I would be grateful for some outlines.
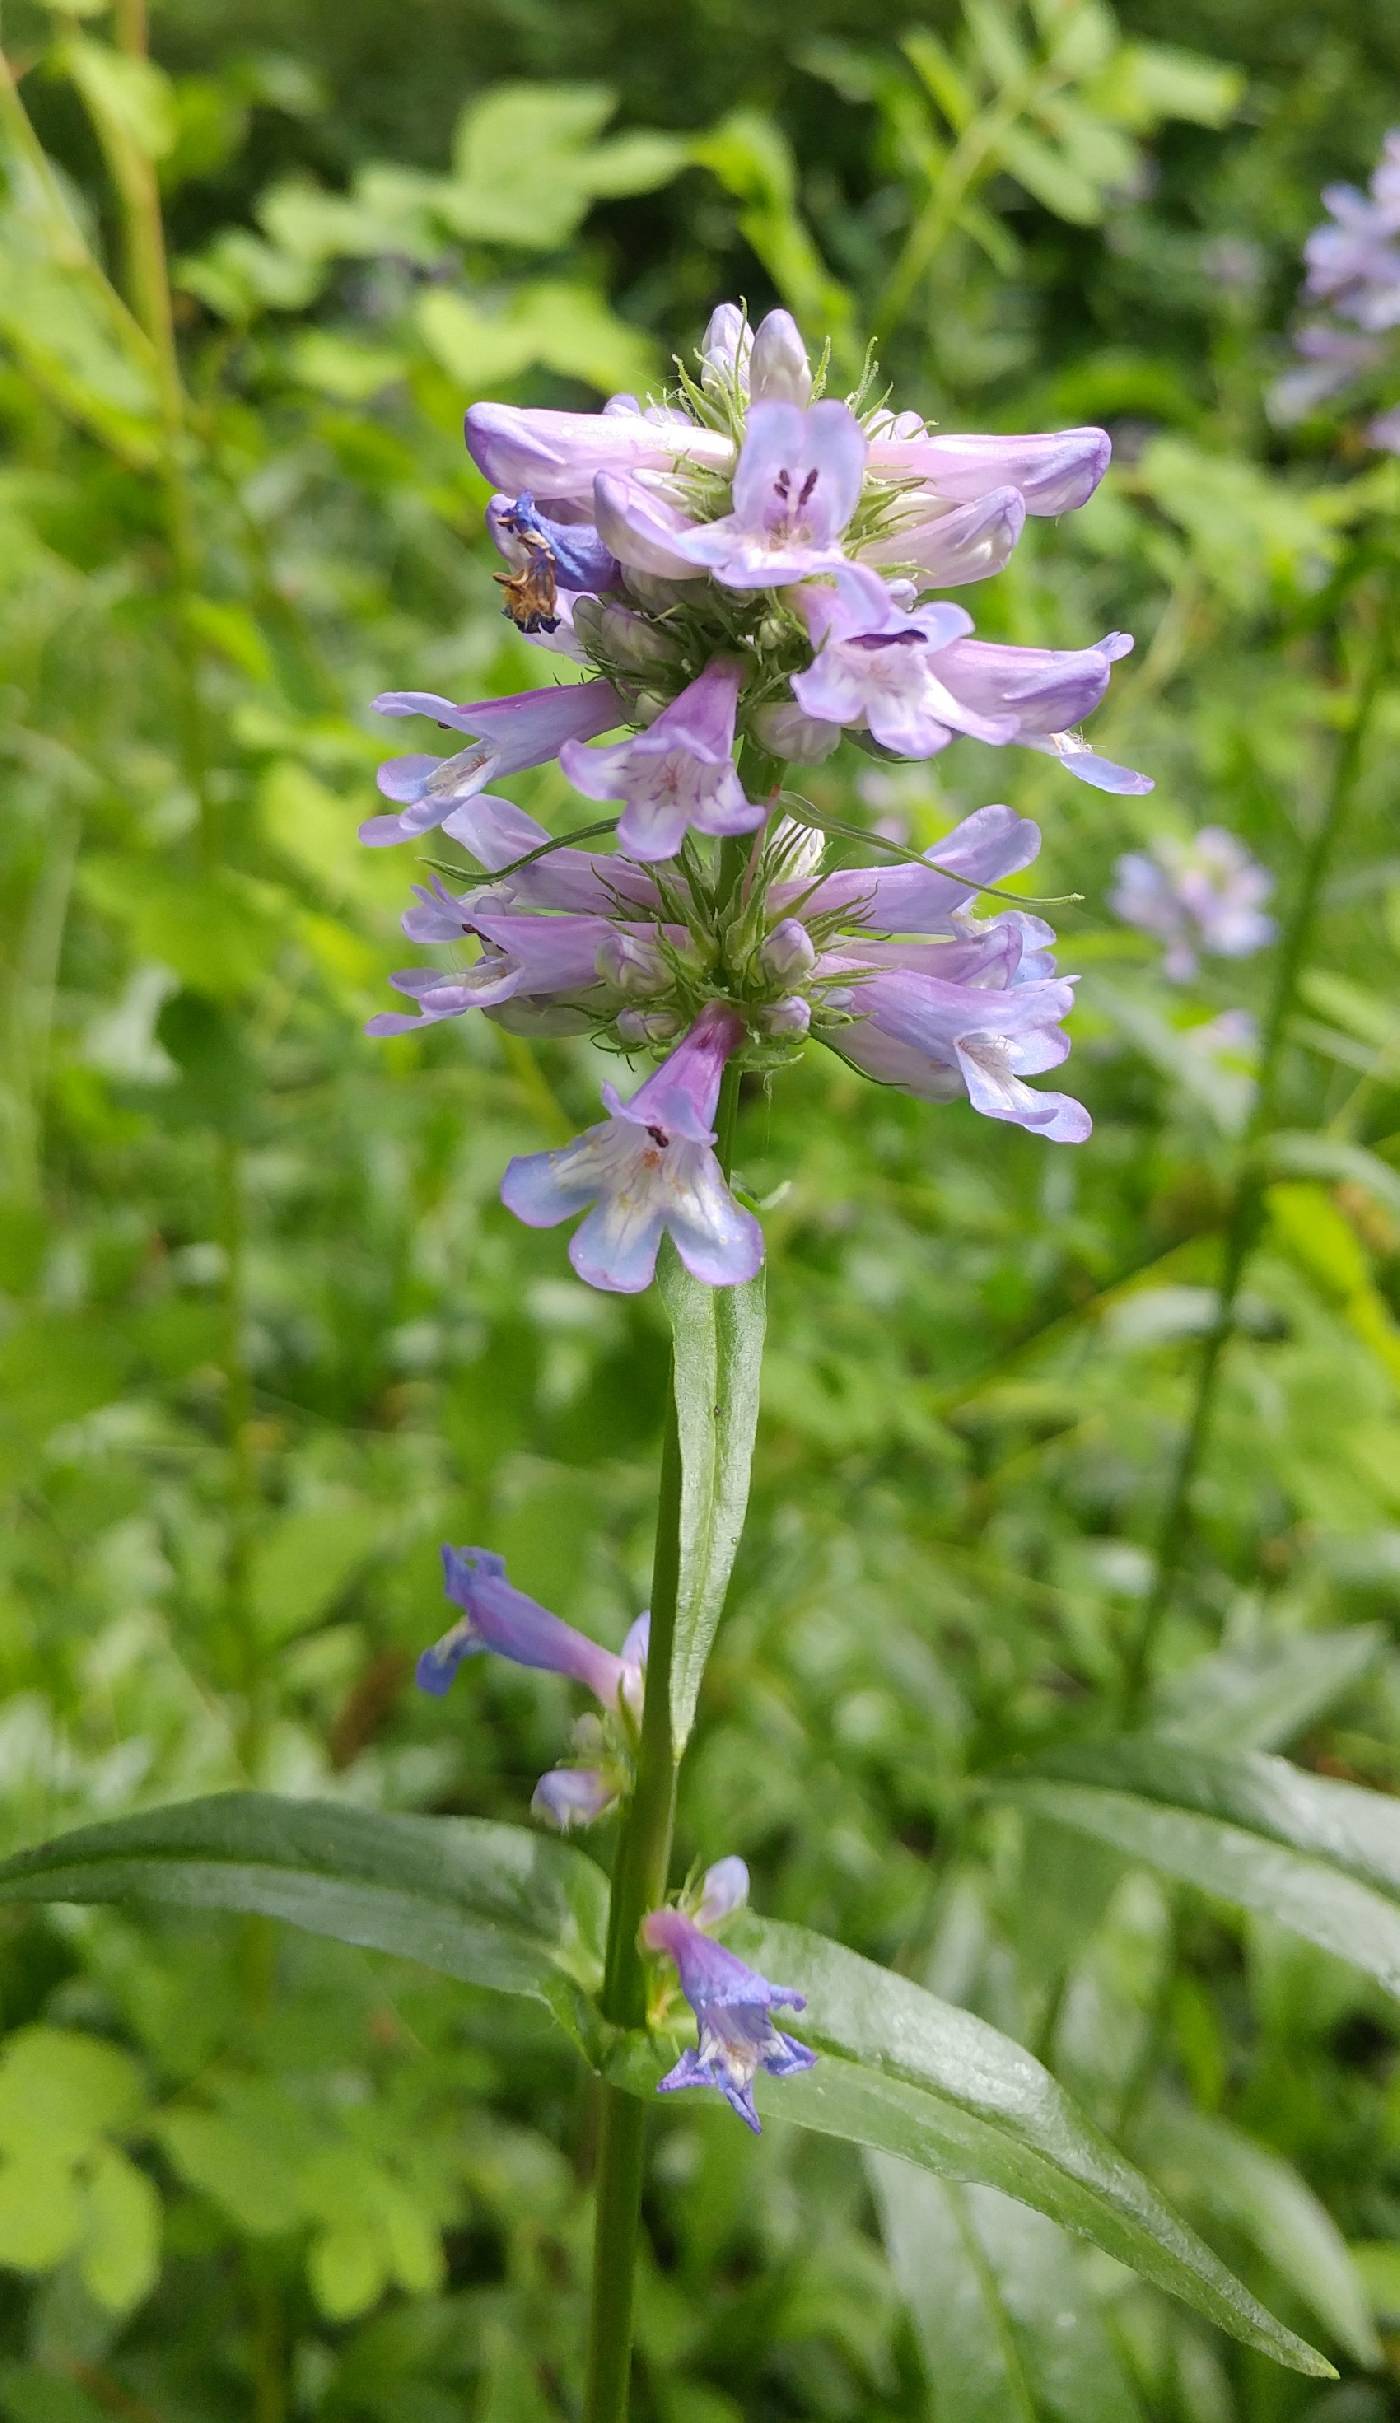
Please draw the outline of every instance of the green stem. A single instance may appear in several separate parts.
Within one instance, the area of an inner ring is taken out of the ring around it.
[[[162,437],[160,471],[176,601],[172,625],[180,672],[181,742],[185,775],[198,806],[201,849],[206,865],[216,864],[222,837],[220,812],[210,784],[206,723],[199,681],[198,651],[189,609],[200,593],[197,517],[188,474],[187,405],[174,331],[174,313],[159,187],[153,162],[132,143],[107,149],[120,199],[133,311],[153,349]],[[129,57],[145,60],[148,55],[146,0],[116,0],[115,27],[119,46]]]
[[[613,1876],[601,2011],[614,2026],[631,2031],[646,2026],[647,1975],[638,1939],[641,1920],[666,1897],[675,1809],[677,1769],[671,1711],[671,1680],[679,1585],[682,1466],[673,1366],[668,1364],[667,1409],[660,1468],[645,1691],[637,1751],[634,1789],[622,1822]],[[626,2423],[630,2380],[635,2272],[645,2168],[648,2108],[639,2098],[605,2082],[601,2094],[592,2297],[583,2423]],[[716,1118],[719,1158],[727,1176],[731,1168],[740,1076],[732,1065],[725,1073]]]
[[[1329,798],[1310,840],[1293,905],[1281,938],[1261,1043],[1256,1091],[1242,1140],[1225,1236],[1215,1316],[1202,1350],[1191,1414],[1175,1460],[1157,1532],[1153,1586],[1124,1658],[1123,1709],[1126,1722],[1137,1721],[1147,1693],[1159,1631],[1172,1605],[1190,1537],[1192,1494],[1210,1432],[1227,1345],[1233,1332],[1239,1294],[1261,1229],[1269,1143],[1275,1125],[1283,1048],[1301,977],[1306,967],[1322,892],[1355,789],[1371,721],[1391,652],[1393,582],[1387,582],[1380,599],[1371,641],[1338,753]]]

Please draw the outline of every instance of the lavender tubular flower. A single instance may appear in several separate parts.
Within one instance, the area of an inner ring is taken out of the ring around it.
[[[463,1659],[489,1650],[519,1665],[562,1674],[588,1688],[605,1708],[615,1708],[635,1678],[624,1660],[593,1642],[508,1583],[504,1559],[485,1549],[442,1547],[445,1594],[463,1611],[457,1622],[419,1657],[417,1675],[418,1686],[436,1697],[446,1692]]]
[[[1010,485],[1020,491],[1027,514],[1050,517],[1080,507],[1092,496],[1107,468],[1111,449],[1107,432],[1095,426],[1021,436],[931,434],[915,416],[899,416],[871,430],[870,469],[892,476],[926,482],[933,498],[952,503],[970,503],[987,496],[992,490]]]
[[[446,759],[420,754],[392,759],[379,769],[378,788],[399,807],[397,815],[373,817],[360,827],[360,839],[374,847],[411,839],[445,823],[454,811],[495,779],[554,759],[566,740],[592,738],[623,720],[623,703],[608,683],[596,681],[460,706],[433,693],[386,692],[374,701],[377,711],[389,716],[423,715],[471,737],[474,745]]]
[[[677,1969],[682,1993],[694,2012],[699,2038],[660,2082],[658,2092],[668,2093],[691,2087],[707,2087],[719,2092],[754,2134],[762,2131],[753,2099],[753,2082],[759,2070],[780,2078],[812,2068],[818,2056],[774,2024],[775,2009],[805,2009],[805,1997],[795,1989],[771,1983],[710,1937],[703,1928],[724,1918],[747,1891],[747,1872],[740,1861],[723,1861],[708,1873],[696,1919],[673,1907],[652,1911],[642,1922],[641,1937],[648,1950],[667,1956]]]
[[[804,409],[793,403],[759,402],[750,409],[745,440],[733,478],[733,512],[678,536],[680,556],[710,572],[723,585],[739,589],[766,588],[840,568],[845,560],[841,539],[859,500],[867,447],[856,416],[844,405],[831,400]]]
[[[645,863],[673,858],[689,829],[720,836],[749,831],[765,820],[766,808],[746,798],[732,756],[742,668],[732,660],[715,659],[647,728],[632,739],[595,752],[569,742],[561,752],[561,767],[579,790],[598,800],[622,799],[625,803],[618,829],[619,845],[632,857]]]
[[[716,1003],[706,1010],[666,1063],[624,1104],[610,1085],[602,1090],[609,1117],[562,1149],[513,1159],[500,1188],[504,1204],[529,1226],[553,1227],[585,1210],[588,1214],[570,1242],[570,1260],[581,1278],[605,1291],[633,1293],[650,1284],[662,1236],[668,1233],[691,1274],[711,1285],[736,1285],[754,1276],[762,1260],[762,1234],[757,1220],[734,1201],[716,1160],[712,1125],[723,1068],[743,1037],[742,1021]]]
[[[543,511],[553,513],[559,505],[591,506],[593,481],[602,472],[674,471],[683,466],[727,472],[735,458],[732,443],[715,432],[700,429],[683,416],[656,419],[635,408],[599,414],[570,413],[482,403],[472,406],[465,419],[467,448],[478,467],[497,488],[518,496],[523,489],[537,498]]]
[[[964,504],[930,506],[929,500],[908,499],[884,535],[861,544],[860,561],[877,567],[889,566],[916,576],[921,587],[951,587],[968,585],[1002,570],[1012,554],[1025,523],[1027,508],[1022,492],[1008,484]]]

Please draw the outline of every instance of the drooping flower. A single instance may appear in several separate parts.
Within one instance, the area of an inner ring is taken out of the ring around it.
[[[1163,970],[1173,981],[1188,981],[1197,973],[1201,954],[1235,958],[1250,955],[1271,941],[1276,927],[1262,907],[1273,889],[1273,877],[1231,832],[1207,826],[1188,841],[1160,835],[1148,850],[1124,853],[1117,862],[1111,904],[1116,914],[1165,943]]]
[[[414,838],[445,823],[453,811],[497,779],[555,758],[566,740],[593,738],[624,720],[624,704],[608,682],[592,681],[459,706],[435,693],[385,692],[373,702],[380,713],[395,717],[421,715],[471,737],[472,745],[447,758],[417,753],[389,760],[378,770],[378,787],[399,812],[368,819],[360,828],[360,840],[376,847]]]
[[[541,1778],[532,1805],[536,1813],[561,1830],[594,1821],[623,1798],[631,1783],[631,1733],[641,1713],[650,1620],[643,1614],[630,1628],[620,1654],[609,1652],[508,1583],[504,1560],[486,1549],[443,1546],[442,1553],[446,1594],[462,1611],[456,1623],[418,1659],[416,1682],[431,1696],[443,1696],[464,1659],[490,1651],[518,1665],[560,1674],[587,1687],[599,1701],[604,1716],[584,1719],[575,1731],[581,1762],[554,1769]]]
[[[749,831],[765,820],[766,804],[747,800],[733,757],[736,714],[743,669],[734,659],[717,657],[643,730],[630,739],[595,751],[573,741],[561,749],[560,766],[577,789],[597,800],[622,799],[625,803],[618,827],[619,847],[634,859],[647,864],[675,857],[689,829],[719,837]]]
[[[462,1611],[457,1621],[418,1659],[418,1686],[436,1697],[445,1693],[464,1658],[490,1651],[520,1665],[562,1674],[590,1689],[605,1709],[617,1708],[625,1691],[635,1690],[635,1674],[624,1658],[604,1649],[508,1583],[504,1559],[489,1550],[443,1546],[442,1553],[445,1593]]]
[[[642,1921],[641,1938],[647,1949],[670,1958],[696,2020],[698,2040],[658,2084],[662,2094],[696,2086],[717,2090],[755,2134],[761,2129],[753,2098],[753,2082],[760,2069],[779,2079],[811,2068],[818,2056],[774,2024],[775,2009],[805,2009],[805,1997],[795,1989],[770,1982],[709,1936],[704,1928],[721,1922],[746,1897],[748,1880],[742,1860],[726,1859],[708,1872],[694,1917],[671,1906],[653,1911]]]
[[[549,1228],[586,1211],[568,1249],[574,1269],[589,1283],[610,1292],[638,1292],[650,1283],[663,1234],[669,1234],[687,1270],[709,1285],[733,1285],[753,1277],[762,1259],[762,1232],[756,1219],[736,1203],[719,1167],[712,1124],[725,1064],[743,1040],[744,1023],[732,1010],[713,1002],[655,1074],[625,1104],[609,1084],[602,1091],[609,1117],[563,1148],[513,1159],[501,1185],[502,1200],[526,1225]]]

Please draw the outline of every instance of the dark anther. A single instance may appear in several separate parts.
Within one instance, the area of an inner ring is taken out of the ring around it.
[[[648,1124],[647,1133],[658,1147],[664,1149],[669,1144],[669,1138],[667,1132],[658,1126]]]
[[[799,511],[807,504],[818,481],[818,470],[814,467],[809,472],[804,482],[799,495],[798,507]]]

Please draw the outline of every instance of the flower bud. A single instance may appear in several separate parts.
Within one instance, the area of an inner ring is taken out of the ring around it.
[[[701,383],[707,392],[725,388],[737,378],[744,384],[754,337],[743,311],[735,303],[724,303],[715,309],[706,328],[702,345]]]
[[[590,594],[577,597],[573,617],[575,632],[590,652],[613,663],[641,671],[671,658],[674,652],[670,642],[651,622],[608,600]]]
[[[812,1013],[809,1003],[799,995],[787,995],[778,1001],[761,1006],[752,1013],[754,1030],[765,1039],[772,1041],[802,1041],[810,1030]]]
[[[807,928],[797,919],[789,917],[782,920],[771,930],[758,953],[758,965],[765,977],[779,983],[789,983],[807,976],[816,964],[817,952]]]
[[[617,928],[602,942],[597,955],[597,971],[601,980],[625,996],[644,996],[664,991],[670,983],[670,972],[655,945],[641,939],[622,928]]]
[[[783,702],[761,707],[753,720],[756,735],[764,749],[786,762],[821,763],[834,752],[841,738],[841,727],[809,717],[793,702]]]
[[[622,1043],[630,1045],[647,1045],[669,1041],[681,1031],[683,1021],[674,1013],[655,1011],[649,1012],[628,1008],[620,1012],[615,1022],[616,1031]]]
[[[784,310],[775,310],[764,318],[753,338],[750,371],[750,389],[752,402],[785,402],[805,408],[811,398],[812,376],[806,349],[794,319]]]

